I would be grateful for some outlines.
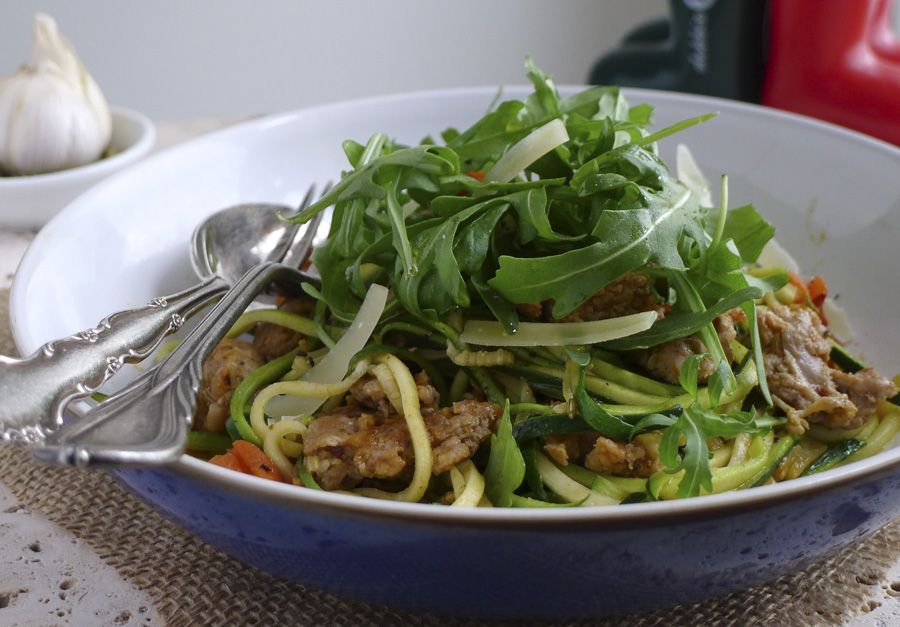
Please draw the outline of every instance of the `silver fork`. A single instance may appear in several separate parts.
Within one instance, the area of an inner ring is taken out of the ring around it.
[[[146,372],[77,420],[50,434],[40,446],[33,449],[33,458],[47,463],[77,467],[118,466],[141,466],[165,464],[177,459],[185,449],[201,382],[203,365],[218,343],[261,290],[274,281],[298,287],[312,278],[302,271],[282,264],[267,262],[252,269],[221,299],[179,346],[158,365]]]
[[[58,438],[54,435],[60,427],[66,431],[80,420],[63,427],[64,408],[72,401],[90,395],[117,372],[124,363],[138,362],[150,355],[165,337],[182,326],[187,318],[199,311],[211,300],[222,295],[228,286],[221,279],[207,281],[178,294],[154,300],[148,307],[113,314],[94,329],[49,343],[24,360],[0,356],[0,439],[29,445],[36,449],[53,444]],[[319,213],[305,225],[296,225],[289,234],[291,244],[285,247],[282,260],[298,264],[304,262],[317,237],[325,226]],[[309,191],[299,209],[304,209],[312,202],[313,190]],[[317,282],[318,277],[303,275],[306,281]],[[297,283],[294,278],[284,279],[289,283]]]

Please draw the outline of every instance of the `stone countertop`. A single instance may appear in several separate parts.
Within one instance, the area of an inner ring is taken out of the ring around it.
[[[166,621],[157,613],[151,595],[135,586],[102,560],[89,544],[37,512],[19,503],[8,486],[0,481],[0,576],[0,624],[30,626],[68,625],[77,626],[112,625],[152,627],[165,625]],[[38,230],[5,230],[0,226],[0,306],[3,310],[0,323],[7,325],[8,293],[18,264]],[[157,141],[153,151],[159,151],[192,137],[241,121],[237,119],[197,120],[157,123]],[[15,346],[0,344],[0,354],[13,354]]]

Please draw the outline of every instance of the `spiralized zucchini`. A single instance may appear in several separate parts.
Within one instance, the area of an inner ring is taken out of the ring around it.
[[[420,501],[428,487],[432,472],[432,451],[430,439],[420,410],[415,381],[407,367],[397,358],[389,354],[381,356],[380,361],[388,367],[395,380],[400,393],[402,413],[405,419],[412,441],[415,457],[413,478],[407,487],[398,493],[369,488],[360,488],[355,491],[359,494],[371,497],[411,502]]]
[[[774,229],[752,205],[729,209],[727,176],[723,176],[717,208],[709,185],[686,146],[678,146],[678,177],[661,161],[657,143],[715,116],[711,113],[652,130],[648,106],[633,107],[615,87],[599,87],[565,98],[529,59],[526,63],[535,93],[521,101],[504,101],[469,128],[407,147],[378,132],[365,143],[344,142],[349,168],[322,198],[289,221],[304,222],[332,207],[329,241],[312,255],[322,285],[305,287],[312,319],[276,309],[246,312],[228,338],[259,337],[262,321],[302,336],[284,355],[248,374],[232,393],[225,433],[192,433],[190,450],[230,468],[241,468],[222,444],[242,439],[260,448],[284,481],[312,489],[328,489],[366,497],[467,507],[557,507],[604,506],[701,496],[795,480],[869,457],[890,446],[900,430],[895,386],[848,352],[840,341],[850,326],[834,307],[823,278],[800,279],[798,265],[774,239]],[[860,399],[843,381],[866,376],[878,392]],[[786,377],[808,392],[811,402],[802,406],[778,385]],[[772,337],[801,326],[803,342]],[[822,381],[799,381],[816,369],[826,374]],[[804,355],[784,355],[796,345],[803,345]],[[237,364],[222,379],[239,378]],[[829,405],[841,406],[843,413],[828,415]],[[387,456],[391,472],[376,469]],[[803,360],[816,367],[789,369]]]

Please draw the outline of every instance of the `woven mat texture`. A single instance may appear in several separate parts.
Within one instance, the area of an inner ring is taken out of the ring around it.
[[[238,562],[185,533],[133,497],[102,471],[80,471],[35,465],[25,450],[0,444],[0,480],[9,487],[22,506],[41,513],[93,547],[99,557],[137,587],[148,592],[169,626],[378,626],[459,627],[508,624],[408,613],[337,597],[284,580]],[[887,580],[891,557],[900,554],[900,521],[885,528],[858,545],[804,571],[757,588],[689,606],[631,616],[558,623],[565,626],[632,627],[815,625],[840,625],[875,608],[886,595],[900,595],[900,584]],[[0,290],[0,354],[15,355],[8,322],[8,290]]]

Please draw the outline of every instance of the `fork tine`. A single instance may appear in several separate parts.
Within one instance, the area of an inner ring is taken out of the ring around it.
[[[293,240],[282,260],[283,264],[299,268],[306,260],[312,248],[325,212],[318,213],[301,227],[293,236]],[[298,214],[306,209],[312,202],[312,198],[315,192],[315,184],[309,189],[298,210]],[[332,186],[331,182],[328,182],[319,198],[328,193]]]

